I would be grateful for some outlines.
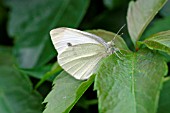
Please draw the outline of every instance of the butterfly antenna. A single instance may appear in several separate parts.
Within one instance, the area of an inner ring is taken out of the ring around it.
[[[117,36],[120,32],[126,25],[125,23],[119,30],[116,34],[113,39],[114,42],[115,38],[116,36],[117,38]],[[124,33],[120,34],[123,35],[123,34]]]

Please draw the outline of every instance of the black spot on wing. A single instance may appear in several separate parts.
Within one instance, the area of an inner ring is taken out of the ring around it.
[[[72,46],[72,44],[71,43],[67,43],[68,46]]]

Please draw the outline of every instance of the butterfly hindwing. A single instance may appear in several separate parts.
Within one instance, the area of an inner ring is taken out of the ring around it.
[[[77,79],[84,80],[84,79],[88,79],[93,72],[95,70],[96,66],[101,59],[107,55],[106,50],[106,48],[101,44],[97,44],[88,43],[84,44],[81,44],[73,46],[67,47],[63,52],[58,55],[58,62],[63,69],[71,75]]]

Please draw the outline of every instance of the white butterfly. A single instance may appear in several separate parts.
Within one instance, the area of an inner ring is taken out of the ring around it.
[[[51,30],[50,33],[52,41],[53,44],[58,53],[58,62],[59,64],[64,70],[77,79],[82,80],[88,79],[94,72],[96,68],[98,63],[102,58],[107,56],[108,55],[115,53],[117,54],[116,52],[118,49],[114,47],[114,45],[113,41],[107,43],[101,38],[93,34],[70,28],[66,28],[62,27],[63,28],[59,28]]]

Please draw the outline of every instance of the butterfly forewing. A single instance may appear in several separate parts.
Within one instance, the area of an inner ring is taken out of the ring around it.
[[[105,41],[99,37],[95,35],[85,32],[69,28],[66,28],[62,27],[64,28],[59,28],[51,30],[50,33],[53,44],[55,47],[55,49],[59,52],[57,53],[61,53],[65,50],[64,49],[68,47],[68,44],[75,45],[88,43],[97,44],[101,44],[105,46],[107,49],[107,45]]]
[[[97,44],[88,43],[84,44],[81,44],[69,47],[65,49],[62,53],[58,55],[58,62],[63,69],[71,75],[77,79],[83,80],[88,79],[95,69],[98,63],[101,59],[107,55],[106,50],[106,48],[101,44]]]

